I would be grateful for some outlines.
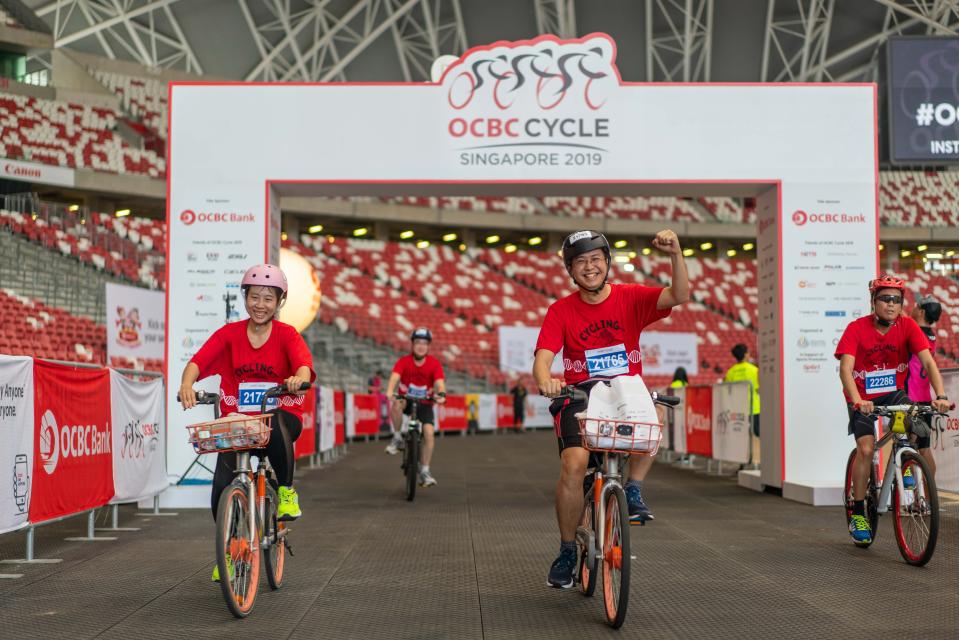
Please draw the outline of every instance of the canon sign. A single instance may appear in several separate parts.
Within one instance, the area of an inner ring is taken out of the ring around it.
[[[184,209],[180,215],[180,220],[183,224],[188,226],[197,222],[204,223],[240,223],[255,222],[255,217],[253,213],[242,214],[234,212],[197,212],[191,209]]]
[[[808,213],[802,210],[797,210],[792,215],[792,220],[795,225],[802,226],[808,223],[819,224],[843,224],[866,223],[866,218],[865,214],[828,213]]]

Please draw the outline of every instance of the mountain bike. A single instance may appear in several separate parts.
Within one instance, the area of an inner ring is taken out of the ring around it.
[[[405,394],[395,394],[394,397],[399,400],[405,400],[410,411],[410,417],[406,430],[403,434],[404,450],[401,466],[405,479],[406,501],[414,501],[420,468],[420,454],[423,442],[422,425],[419,420],[418,415],[419,403],[427,399],[423,397],[416,397]]]
[[[259,588],[261,556],[269,586],[274,591],[282,586],[285,568],[285,551],[294,556],[288,539],[289,529],[277,517],[278,500],[275,477],[264,450],[270,439],[270,420],[274,414],[266,412],[267,403],[272,398],[291,394],[285,386],[279,385],[261,393],[261,412],[257,415],[235,415],[221,420],[219,413],[219,393],[196,392],[197,403],[214,405],[214,421],[186,426],[190,433],[189,440],[198,454],[236,452],[235,478],[219,495],[216,522],[216,552],[220,586],[230,612],[237,618],[246,617],[252,611]],[[251,454],[258,456],[258,465],[255,471],[251,467]],[[301,392],[309,389],[309,383],[302,383]]]
[[[879,515],[892,510],[897,546],[906,562],[915,566],[922,566],[929,562],[936,547],[939,525],[939,502],[935,480],[925,460],[909,441],[909,426],[921,416],[941,415],[930,406],[914,404],[876,406],[871,416],[891,418],[891,428],[876,444],[865,500],[865,514],[872,530],[872,541],[857,546],[868,547],[876,539]],[[853,449],[848,458],[845,476],[844,499],[847,528],[853,516],[853,479],[857,450]],[[880,469],[880,449],[891,440],[892,444],[891,455],[884,474],[882,484],[878,484]],[[910,486],[904,483],[904,474],[912,478]]]
[[[576,574],[582,593],[587,596],[593,596],[599,577],[599,564],[602,560],[603,594],[607,623],[614,628],[621,627],[626,617],[630,579],[630,531],[627,500],[623,486],[623,470],[630,455],[651,456],[656,455],[662,436],[662,425],[655,423],[598,420],[578,416],[583,447],[591,452],[591,460],[596,460],[591,481],[588,474],[584,487],[586,497],[580,526],[576,529],[576,540],[579,552],[579,566]],[[589,402],[586,392],[573,386],[566,386],[558,397],[568,397],[576,401]],[[652,391],[651,395],[655,404],[672,407],[680,402],[679,397],[660,395]]]

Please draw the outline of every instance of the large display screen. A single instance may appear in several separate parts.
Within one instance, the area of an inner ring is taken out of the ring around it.
[[[888,86],[890,129],[890,158],[894,163],[907,164],[927,163],[944,164],[959,162],[959,40],[953,37],[896,37],[888,40]]]

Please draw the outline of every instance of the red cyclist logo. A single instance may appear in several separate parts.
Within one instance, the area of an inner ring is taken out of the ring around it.
[[[806,224],[808,217],[807,213],[801,210],[798,210],[793,213],[792,217],[792,221],[798,226],[802,226]]]
[[[180,215],[180,221],[184,224],[188,226],[193,224],[196,220],[196,215],[194,211],[189,209],[185,209]]]

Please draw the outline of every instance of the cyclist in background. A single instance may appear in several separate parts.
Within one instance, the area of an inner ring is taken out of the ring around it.
[[[939,412],[947,411],[950,405],[944,391],[942,378],[929,350],[929,342],[915,321],[902,313],[905,284],[901,278],[883,275],[868,284],[873,314],[856,319],[848,325],[836,348],[835,356],[840,362],[840,376],[849,414],[848,432],[856,438],[857,456],[853,472],[853,514],[848,528],[855,544],[871,544],[872,533],[865,511],[864,501],[876,443],[875,420],[871,415],[875,406],[909,404],[909,398],[904,390],[910,356],[915,355],[924,369],[937,396],[930,404]],[[909,489],[915,482],[911,475],[903,473],[904,488]]]
[[[935,345],[937,337],[933,326],[940,318],[942,311],[941,304],[931,295],[919,297],[910,315],[916,322],[929,342],[929,349],[931,353],[935,353]],[[932,389],[927,374],[918,358],[914,354],[910,359],[906,387],[909,398],[914,402],[925,405],[930,405],[932,400]],[[926,460],[934,478],[936,470],[935,459],[931,449],[931,435],[927,435],[916,438],[915,445],[920,453]],[[929,414],[921,417],[931,433],[933,417]]]
[[[416,328],[411,335],[411,353],[400,358],[396,363],[388,381],[386,395],[392,399],[398,387],[407,395],[419,398],[417,418],[423,427],[424,440],[419,477],[420,484],[425,487],[434,486],[437,482],[429,470],[435,442],[434,433],[435,421],[433,407],[434,398],[437,404],[444,404],[446,395],[444,373],[440,362],[428,353],[432,340],[432,333],[427,328]],[[385,451],[391,455],[395,455],[402,444],[402,431],[403,415],[412,415],[412,405],[407,406],[406,399],[395,399],[391,409],[391,415],[394,432],[393,438]],[[433,399],[428,396],[433,393]]]
[[[674,376],[669,386],[671,389],[682,388],[689,385],[688,375],[686,369],[683,367],[677,367],[674,372]]]
[[[689,300],[688,276],[677,234],[665,229],[655,236],[652,244],[670,256],[672,267],[672,286],[664,288],[632,284],[608,284],[612,253],[608,241],[601,233],[583,230],[572,234],[563,242],[562,255],[567,270],[578,290],[553,303],[548,310],[536,344],[533,374],[542,395],[553,398],[561,393],[563,386],[627,375],[642,375],[640,333],[646,326],[669,315],[671,308]],[[561,460],[561,472],[556,491],[556,508],[561,540],[560,551],[549,572],[548,585],[558,588],[571,588],[577,555],[575,533],[583,508],[585,476],[590,456],[583,446],[576,413],[586,410],[585,404],[567,399],[554,401],[550,409],[554,417]],[[625,486],[631,523],[642,523],[653,518],[641,494],[642,482],[653,463],[653,456],[630,457],[629,480]],[[559,351],[563,352],[565,368],[564,380],[554,379],[550,372],[553,360]]]
[[[299,389],[302,383],[315,381],[311,354],[305,342],[295,328],[276,319],[286,299],[288,288],[286,276],[277,266],[262,263],[247,270],[241,281],[241,291],[249,319],[225,324],[204,343],[184,369],[178,394],[183,408],[188,409],[196,405],[196,396],[193,387],[197,381],[213,375],[220,375],[221,416],[232,413],[259,414],[262,393],[279,384],[284,384],[293,396],[279,397],[272,405],[271,434],[266,453],[277,477],[279,503],[277,513],[280,520],[293,520],[301,516],[297,493],[293,487],[294,463],[293,444],[301,432],[304,396]],[[211,505],[215,519],[220,493],[235,478],[236,452],[218,453],[212,486]],[[214,566],[213,581],[219,580],[218,568]]]

